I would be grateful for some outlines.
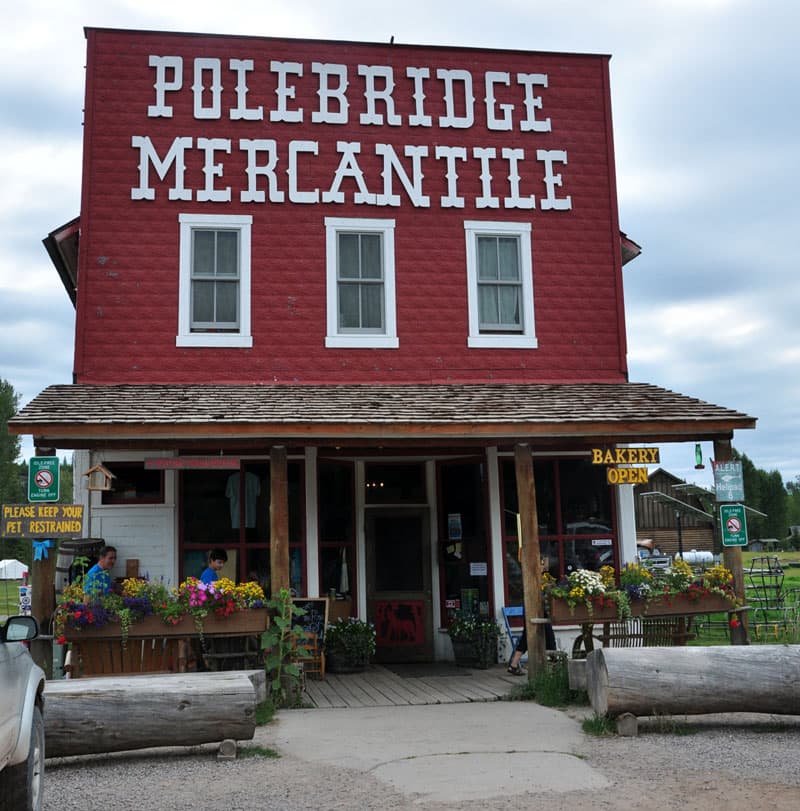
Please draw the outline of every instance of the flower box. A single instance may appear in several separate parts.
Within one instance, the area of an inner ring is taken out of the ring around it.
[[[693,597],[686,594],[677,594],[666,596],[657,596],[646,601],[633,599],[630,604],[630,612],[633,617],[683,616],[705,614],[731,611],[735,606],[734,601],[718,594],[711,594]],[[551,622],[558,625],[618,621],[619,613],[616,605],[599,607],[595,605],[592,614],[583,603],[570,607],[564,599],[550,598],[549,605]]]
[[[617,620],[619,616],[619,610],[617,604],[600,606],[594,605],[591,613],[586,605],[580,603],[571,607],[565,600],[557,598],[549,598],[549,617],[552,624],[562,625],[567,624],[577,624]]]
[[[735,608],[735,602],[719,594],[710,594],[697,597],[692,597],[686,594],[677,594],[666,596],[655,596],[641,606],[638,612],[633,611],[634,615],[650,617],[676,615],[681,616],[726,612],[730,611]]]
[[[234,612],[223,618],[213,614],[204,618],[202,623],[204,636],[241,636],[259,634],[267,629],[269,620],[267,608],[252,608]],[[167,624],[157,615],[150,615],[132,624],[128,635],[130,639],[157,637],[187,637],[199,635],[194,618],[188,615],[181,618],[177,624]],[[85,626],[79,629],[66,627],[64,634],[68,642],[92,639],[113,639],[123,637],[119,623],[109,623],[101,627]]]

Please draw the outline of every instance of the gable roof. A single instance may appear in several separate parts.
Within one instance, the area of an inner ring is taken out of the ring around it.
[[[249,439],[314,442],[435,440],[502,441],[552,440],[624,442],[707,440],[730,437],[736,428],[754,428],[756,420],[751,416],[648,384],[635,383],[497,384],[299,385],[57,385],[48,387],[9,421],[9,430],[16,434],[33,434],[37,447],[92,447],[98,442],[126,444],[157,441],[163,445],[189,439],[226,441]]]

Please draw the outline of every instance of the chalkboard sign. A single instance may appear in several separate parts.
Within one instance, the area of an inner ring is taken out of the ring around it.
[[[320,650],[322,650],[324,642],[325,629],[328,622],[328,599],[323,597],[321,598],[294,598],[293,602],[295,606],[304,610],[305,614],[293,618],[293,624],[302,626],[306,631],[310,631],[316,634]]]

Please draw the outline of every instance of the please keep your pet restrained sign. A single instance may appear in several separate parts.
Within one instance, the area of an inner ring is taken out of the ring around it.
[[[82,536],[83,532],[84,505],[52,504],[10,504],[2,505],[0,519],[0,536],[7,538],[73,538]]]

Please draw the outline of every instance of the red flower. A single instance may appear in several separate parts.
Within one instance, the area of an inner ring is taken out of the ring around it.
[[[57,640],[56,640],[58,645],[63,645],[67,644],[67,640],[65,636],[62,634],[63,635],[59,636]]]
[[[739,620],[736,616],[734,616],[730,619],[730,623],[729,623],[731,628],[738,628],[741,624]]]

